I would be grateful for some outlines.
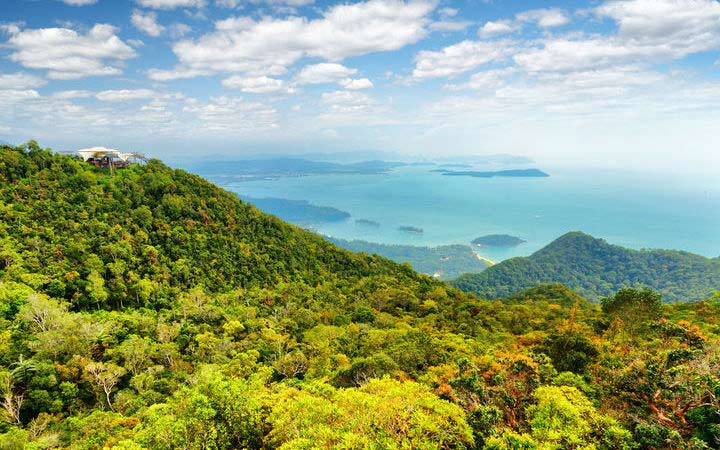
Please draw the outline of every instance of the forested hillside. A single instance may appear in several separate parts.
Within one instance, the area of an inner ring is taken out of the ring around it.
[[[718,350],[720,303],[717,298],[687,305],[663,306],[654,291],[625,289],[612,295],[597,306],[561,285],[538,286],[503,302],[484,301],[382,258],[353,254],[263,213],[200,178],[155,161],[118,170],[115,177],[71,157],[55,155],[31,142],[28,146],[0,148],[0,449],[229,449],[308,448],[543,449],[717,448],[720,444],[720,356]]]
[[[633,250],[614,245],[580,232],[572,232],[564,235],[530,256],[514,258],[502,262],[480,273],[464,275],[453,281],[453,285],[465,291],[474,292],[485,298],[501,298],[541,283],[561,283],[596,302],[624,287],[636,287],[647,286],[661,293],[665,302],[685,302],[705,299],[720,289],[720,258],[708,258],[682,251],[660,250]]]

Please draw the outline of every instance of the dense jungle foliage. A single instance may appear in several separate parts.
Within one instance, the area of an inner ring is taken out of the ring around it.
[[[466,274],[452,281],[453,285],[465,291],[474,292],[486,298],[501,298],[541,283],[561,282],[594,302],[624,287],[649,287],[663,294],[663,299],[668,302],[700,301],[707,298],[720,288],[720,258],[708,258],[683,251],[663,250],[633,250],[614,245],[580,232],[569,232],[528,257],[517,257],[502,262],[478,274]]]
[[[382,258],[349,253],[308,232],[268,216],[198,177],[153,161],[117,171],[116,177],[68,156],[56,155],[32,142],[25,146],[0,148],[0,449],[152,449],[307,448],[536,449],[634,449],[717,448],[720,444],[720,296],[682,305],[663,305],[659,294],[649,290],[622,289],[595,305],[560,284],[538,286],[502,301],[485,301]]]

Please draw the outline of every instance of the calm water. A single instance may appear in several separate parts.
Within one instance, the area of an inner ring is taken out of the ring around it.
[[[449,177],[430,172],[430,167],[405,167],[388,174],[343,176],[331,175],[242,182],[221,182],[226,189],[253,197],[276,197],[309,201],[318,205],[331,206],[350,212],[353,217],[346,222],[316,225],[316,231],[340,238],[357,238],[376,242],[427,245],[466,243],[481,235],[501,233],[524,238],[528,243],[510,249],[482,248],[479,252],[492,260],[528,255],[567,231],[580,230],[613,243],[633,248],[660,248],[685,250],[711,257],[720,256],[720,185],[711,181],[683,180],[675,177],[609,172],[553,170],[551,178],[493,178]],[[424,228],[423,235],[407,234],[396,229],[403,225]],[[355,225],[355,218],[380,222],[379,228]]]

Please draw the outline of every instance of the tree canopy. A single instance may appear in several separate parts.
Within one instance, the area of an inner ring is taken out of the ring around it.
[[[625,289],[609,294],[600,307],[562,285],[540,285],[497,302],[480,299],[382,258],[347,252],[311,233],[281,222],[195,176],[154,161],[116,171],[115,177],[71,157],[58,155],[33,143],[19,147],[0,146],[0,435],[0,449],[231,449],[301,448],[544,449],[716,448],[720,446],[720,296],[692,304],[662,305],[654,291]]]

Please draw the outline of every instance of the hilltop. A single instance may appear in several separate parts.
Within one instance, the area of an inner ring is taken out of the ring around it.
[[[103,308],[166,304],[184,290],[200,285],[209,292],[223,292],[237,288],[270,287],[282,282],[345,284],[364,277],[387,276],[419,286],[432,283],[404,267],[378,257],[354,254],[340,249],[316,235],[281,221],[195,175],[168,167],[156,160],[122,170],[113,178],[75,159],[38,150],[25,154],[6,146],[2,152],[0,175],[4,222],[0,225],[6,254],[2,273],[6,279],[16,273],[27,273],[36,289],[72,302],[78,308],[96,304]],[[98,275],[105,280],[101,295],[89,287]]]
[[[663,294],[663,300],[667,302],[682,302],[704,300],[720,288],[720,259],[713,259],[682,251],[666,250],[633,250],[610,244],[605,241],[580,232],[569,232],[528,257],[517,257],[502,262],[477,274],[466,274],[453,281],[453,285],[465,291],[474,292],[486,298],[497,298],[507,296],[540,283],[561,283],[592,300],[597,301],[624,287],[647,286]]]

